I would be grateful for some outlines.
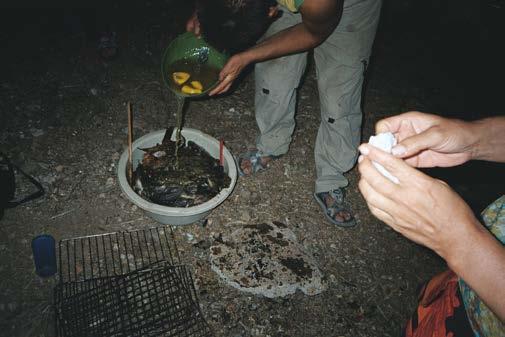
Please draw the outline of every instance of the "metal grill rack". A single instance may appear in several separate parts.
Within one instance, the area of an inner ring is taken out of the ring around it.
[[[200,310],[190,271],[187,266],[181,265],[169,226],[140,230],[82,237],[60,241],[59,246],[60,283],[55,287],[54,296],[56,319],[56,330],[59,336],[119,337],[128,336],[213,336]]]
[[[122,275],[138,270],[154,266],[160,262],[167,262],[172,265],[180,265],[180,259],[177,252],[170,227],[163,226],[147,229],[88,236],[67,239],[59,241],[59,270],[60,282],[72,282],[88,280],[101,277],[108,277]]]

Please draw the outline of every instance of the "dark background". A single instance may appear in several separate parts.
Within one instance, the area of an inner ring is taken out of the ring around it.
[[[398,92],[403,90],[408,104],[409,88],[415,87],[422,98],[415,106],[405,106],[405,110],[421,110],[446,116],[472,120],[487,116],[503,114],[503,58],[504,6],[504,1],[495,0],[477,1],[464,0],[392,1],[385,0],[375,47],[375,54],[369,74],[370,78],[384,78],[385,85]],[[70,4],[54,1],[37,2],[31,1],[3,2],[0,17],[0,42],[2,49],[0,67],[4,80],[13,79],[19,76],[21,70],[35,78],[49,69],[52,60],[56,55],[70,59],[74,58],[95,59],[98,38],[104,33],[113,31],[117,33],[118,52],[117,57],[145,48],[149,58],[142,54],[145,62],[154,64],[158,61],[164,47],[174,36],[183,31],[186,18],[191,14],[193,1],[139,1],[83,1]],[[427,171],[431,174],[447,181],[467,199],[476,212],[504,190],[503,165],[484,163],[471,163],[459,168]],[[1,118],[9,118],[13,112],[3,110]]]

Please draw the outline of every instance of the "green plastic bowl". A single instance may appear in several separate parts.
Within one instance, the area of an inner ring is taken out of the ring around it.
[[[190,32],[186,32],[174,39],[165,50],[162,58],[161,67],[163,80],[170,90],[171,90],[178,96],[194,98],[204,96],[216,86],[219,81],[219,72],[224,66],[228,60],[228,56],[218,51],[214,48],[207,44],[203,38],[197,36]],[[202,94],[186,94],[181,91],[179,86],[172,80],[172,74],[176,71],[185,71],[190,73],[194,79],[198,80],[199,71],[206,72],[206,84],[201,81],[204,86]],[[174,68],[177,64],[188,67],[187,69]]]

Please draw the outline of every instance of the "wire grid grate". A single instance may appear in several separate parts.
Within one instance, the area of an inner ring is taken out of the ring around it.
[[[56,330],[59,336],[98,336],[116,337],[123,336],[213,336],[200,310],[190,271],[187,266],[181,265],[170,226],[89,236],[63,240],[59,244],[60,283],[55,287],[54,296],[56,319]]]
[[[170,227],[164,226],[147,229],[88,236],[62,240],[59,243],[59,270],[60,282],[74,282],[83,281],[95,278],[123,275],[136,270],[144,269],[165,261],[173,265],[181,264],[179,258]]]
[[[194,296],[194,290],[187,284],[192,284],[190,274],[185,266],[165,266],[150,270],[133,272],[127,275],[75,283],[60,284],[55,291],[55,300],[57,304],[57,328],[60,335],[67,336],[113,337],[120,336],[210,336],[210,330],[203,317]]]

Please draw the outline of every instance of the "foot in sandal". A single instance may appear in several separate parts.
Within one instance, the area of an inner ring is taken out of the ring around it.
[[[272,155],[267,155],[263,154],[260,150],[255,149],[247,152],[239,156],[238,160],[238,164],[239,172],[241,176],[249,176],[261,171],[265,170],[270,162],[277,159],[281,157],[281,155],[276,156]]]
[[[349,209],[348,204],[344,200],[345,195],[343,189],[339,188],[331,191],[318,193],[314,193],[314,197],[316,201],[319,205],[323,211],[325,216],[330,223],[342,227],[351,227],[356,225],[355,220]]]

